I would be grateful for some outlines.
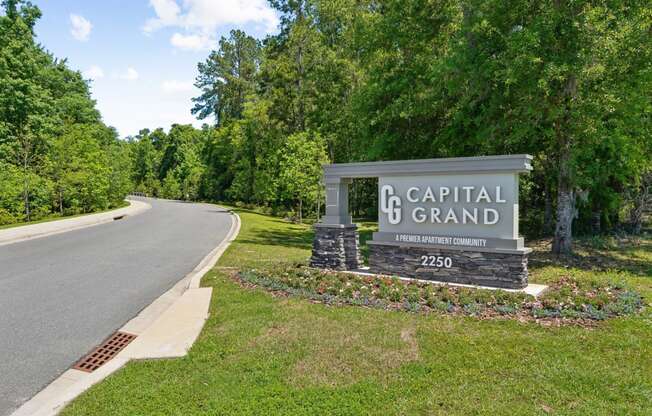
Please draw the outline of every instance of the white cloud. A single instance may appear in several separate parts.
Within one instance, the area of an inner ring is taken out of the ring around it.
[[[147,34],[164,27],[177,27],[183,29],[187,34],[176,33],[171,39],[172,45],[182,49],[194,50],[207,49],[215,43],[214,34],[217,28],[228,26],[239,26],[251,23],[264,27],[268,33],[276,30],[279,21],[277,15],[269,6],[265,0],[184,0],[181,7],[175,0],[150,0],[150,5],[154,10],[156,14],[155,18],[148,19],[143,28]]]
[[[104,72],[101,67],[100,67],[96,65],[92,65],[92,66],[82,73],[83,77],[87,79],[96,80],[104,77]]]
[[[154,8],[157,18],[148,19],[143,29],[147,33],[149,33],[165,26],[174,26],[178,20],[178,16],[181,10],[175,0],[150,0],[150,6]]]
[[[170,40],[171,45],[179,49],[195,51],[211,49],[211,48],[215,43],[213,39],[208,36],[198,35],[185,35],[178,33],[174,33]]]
[[[194,87],[192,82],[186,82],[173,80],[163,81],[162,87],[163,91],[168,94],[193,91]]]
[[[88,40],[93,26],[90,22],[82,16],[74,14],[70,14],[70,20],[71,26],[70,33],[76,40],[81,41],[86,41]]]
[[[126,70],[126,72],[119,75],[118,78],[123,80],[132,81],[136,80],[139,78],[139,74],[134,68],[130,67]]]

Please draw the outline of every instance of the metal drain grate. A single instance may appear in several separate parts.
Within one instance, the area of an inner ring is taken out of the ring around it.
[[[87,372],[92,372],[113,358],[132,341],[136,338],[136,335],[122,332],[116,332],[107,339],[89,354],[76,363],[73,367],[75,369]]]

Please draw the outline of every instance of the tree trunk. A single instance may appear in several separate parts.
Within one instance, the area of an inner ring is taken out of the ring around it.
[[[557,215],[557,219],[552,248],[553,253],[558,255],[571,253],[572,249],[572,225],[575,214],[575,200],[576,198],[574,186],[571,175],[571,161],[572,139],[566,130],[570,122],[571,102],[576,95],[577,87],[577,80],[574,75],[570,75],[567,80],[562,95],[562,101],[558,104],[563,106],[563,115],[554,122],[555,135],[557,140],[559,154],[558,161]]]
[[[568,187],[564,187],[563,189],[560,187],[557,200],[558,204],[557,211],[557,219],[554,239],[552,249],[553,253],[558,254],[569,254],[572,250],[572,225],[574,214],[574,207],[575,193]]]
[[[642,230],[644,213],[652,208],[652,172],[648,173],[643,175],[642,183],[641,183],[638,194],[634,196],[633,206],[629,213],[630,218],[629,220],[632,234],[640,234]]]
[[[250,172],[248,184],[249,191],[248,202],[252,203],[255,202],[255,177],[257,169],[257,160],[256,162],[257,154],[256,149],[254,141],[253,134],[249,133],[250,135],[249,140],[251,140],[249,152],[249,160],[251,172]]]
[[[553,228],[553,209],[552,198],[550,186],[545,180],[545,185],[544,191],[545,195],[544,210],[544,225],[543,223],[544,231],[543,229],[545,235],[551,235]]]
[[[571,185],[570,172],[570,158],[568,144],[561,149],[561,155],[559,161],[559,173],[557,197],[557,216],[555,232],[552,248],[553,253],[558,254],[569,254],[572,250],[572,224],[575,213],[575,193]]]
[[[305,107],[303,93],[303,79],[304,75],[302,46],[300,46],[298,51],[297,60],[298,71],[297,84],[297,97],[299,101],[298,104],[298,131],[305,131]]]
[[[302,200],[300,197],[299,202],[299,207],[298,212],[299,216],[298,221],[301,225],[302,221]]]
[[[591,217],[591,230],[593,235],[597,235],[601,233],[602,229],[601,224],[601,211],[597,208],[593,210]]]
[[[24,150],[23,161],[24,188],[24,191],[23,189],[26,219],[28,223],[31,219],[30,201],[29,186],[29,177],[28,172],[29,168],[28,157],[28,152]]]

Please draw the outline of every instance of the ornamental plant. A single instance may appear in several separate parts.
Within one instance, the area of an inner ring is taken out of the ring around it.
[[[292,265],[282,264],[270,268],[241,271],[236,276],[242,282],[272,291],[298,296],[331,305],[352,305],[424,313],[432,312],[461,314],[483,318],[513,318],[546,322],[554,321],[560,324],[569,323],[589,323],[614,317],[638,313],[643,307],[643,300],[640,294],[628,288],[621,282],[580,281],[565,276],[551,284],[548,290],[538,298],[519,292],[500,290],[480,289],[415,281],[393,277],[364,275],[345,272],[334,272],[311,268],[301,264]]]

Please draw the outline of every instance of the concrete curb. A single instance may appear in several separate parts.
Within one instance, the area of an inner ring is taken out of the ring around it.
[[[15,227],[3,230],[0,230],[0,246],[16,243],[24,241],[53,235],[84,228],[109,222],[126,217],[137,215],[151,209],[151,205],[143,201],[129,200],[130,206],[96,214],[91,214],[73,218],[66,218],[59,220],[36,224]]]
[[[133,359],[173,358],[185,356],[199,335],[208,317],[212,288],[199,288],[201,278],[213,268],[223,253],[238,235],[241,224],[239,216],[231,211],[232,221],[231,227],[225,239],[199,263],[196,268],[122,327],[120,331],[131,333],[139,336],[114,358],[92,373],[88,373],[73,369],[67,371],[13,413],[12,416],[52,416],[58,414],[66,405],[95,384],[103,380]]]

